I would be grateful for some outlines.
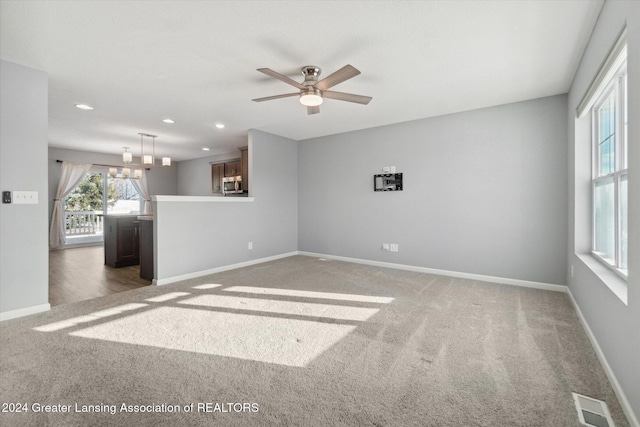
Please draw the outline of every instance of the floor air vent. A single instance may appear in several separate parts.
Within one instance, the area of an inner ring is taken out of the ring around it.
[[[578,394],[572,393],[580,421],[584,425],[590,427],[616,427],[611,417],[605,402],[592,398]]]

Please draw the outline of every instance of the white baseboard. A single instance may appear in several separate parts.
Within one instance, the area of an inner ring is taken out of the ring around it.
[[[627,398],[614,373],[607,361],[597,340],[581,311],[569,288],[567,288],[567,292],[582,325],[592,345],[608,378],[631,427],[640,427],[640,424]]]
[[[152,284],[160,286],[181,281],[226,271],[249,266],[288,257],[299,254],[295,251],[278,255],[257,259],[243,262],[195,272],[182,275],[174,276],[162,279],[154,279]]]
[[[540,282],[522,280],[466,273],[422,267],[408,265],[368,260],[338,256],[301,251],[297,251],[299,255],[336,260],[369,265],[387,268],[391,268],[410,271],[460,278],[517,286],[548,290],[562,292],[567,292],[568,287],[563,285],[551,284]]]
[[[29,315],[47,311],[51,309],[51,307],[49,303],[45,304],[42,304],[21,309],[3,312],[0,313],[0,321],[3,321],[16,318],[27,316]]]

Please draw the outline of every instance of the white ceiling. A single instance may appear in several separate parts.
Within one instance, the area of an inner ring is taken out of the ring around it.
[[[139,132],[157,134],[156,153],[183,160],[225,152],[247,143],[247,130],[253,128],[298,140],[558,94],[567,92],[603,0],[505,1],[166,1],[1,1],[1,59],[46,71],[49,75],[49,146],[119,154],[125,145],[139,151]],[[363,73],[331,89],[374,97],[368,106],[327,99],[318,114],[310,116],[295,97],[257,103],[250,99],[296,91],[293,87],[255,71],[265,66],[302,82],[299,70],[304,64],[321,66],[324,77],[350,63]],[[94,107],[94,111],[81,111],[73,105],[84,102]],[[177,121],[172,125],[161,122],[168,117]],[[225,123],[226,129],[216,129],[215,123]]]

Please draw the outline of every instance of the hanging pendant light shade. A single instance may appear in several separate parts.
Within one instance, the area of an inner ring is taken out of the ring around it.
[[[134,172],[134,177],[135,179],[139,179],[142,178],[142,170],[140,169],[135,169]]]
[[[162,160],[162,166],[171,166],[171,158],[169,157],[163,157]]]
[[[155,135],[146,134],[142,133],[139,133],[140,137],[141,151],[140,150],[141,156],[141,160],[143,164],[148,165],[153,165],[155,162]],[[144,143],[143,139],[145,136],[152,138],[152,150],[151,154],[145,154],[144,147]]]
[[[128,151],[129,149],[129,147],[123,147],[124,150],[123,155],[123,163],[128,164],[128,163],[132,163],[132,153]]]

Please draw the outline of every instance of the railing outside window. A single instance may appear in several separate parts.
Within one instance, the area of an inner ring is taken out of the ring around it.
[[[66,236],[78,236],[99,235],[103,234],[103,216],[102,212],[90,211],[65,211],[65,224]]]

